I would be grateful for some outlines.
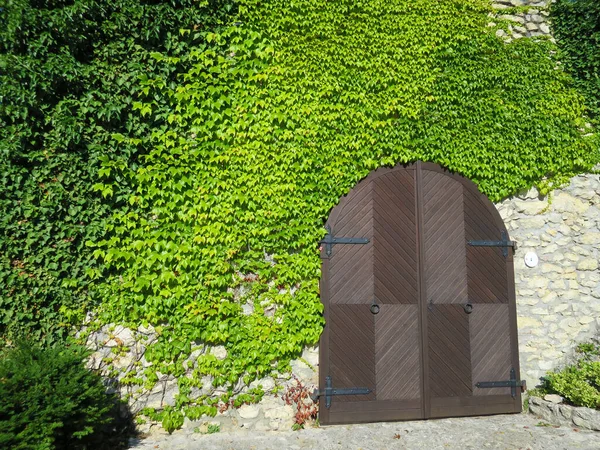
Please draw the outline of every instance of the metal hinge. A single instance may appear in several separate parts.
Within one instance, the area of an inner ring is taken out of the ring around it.
[[[508,240],[506,231],[501,231],[501,241],[489,241],[485,240],[481,241],[471,240],[467,241],[468,245],[474,246],[497,247],[502,247],[502,252],[504,257],[508,257],[508,247],[512,247],[514,251],[517,247],[516,242]]]
[[[320,396],[325,396],[325,404],[326,408],[330,408],[331,404],[331,396],[336,395],[366,395],[372,392],[372,390],[368,388],[338,388],[334,389],[332,386],[332,380],[331,376],[327,376],[325,383],[325,391],[318,391],[316,388],[311,397],[311,398],[315,403]]]
[[[502,381],[498,381],[478,382],[474,385],[478,388],[492,388],[507,387],[511,387],[511,394],[513,398],[516,398],[517,388],[520,388],[523,393],[526,388],[526,382],[523,380],[516,380],[516,372],[514,368],[511,368],[510,373],[510,380]]]
[[[324,244],[327,257],[330,257],[332,253],[332,248],[334,244],[365,244],[369,243],[369,238],[338,237],[334,237],[331,233],[331,229],[328,224],[325,228],[326,228],[328,232],[324,239],[320,241],[320,244]]]

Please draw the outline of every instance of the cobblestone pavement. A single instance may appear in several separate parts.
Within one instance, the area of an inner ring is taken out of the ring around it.
[[[436,420],[350,425],[330,426],[296,431],[274,432],[246,431],[205,434],[194,433],[191,427],[177,431],[170,435],[163,433],[155,433],[145,439],[132,441],[132,448],[138,450],[199,450],[203,449],[244,450],[273,450],[320,449],[324,450],[427,449],[515,449],[530,450],[545,449],[554,450],[589,449],[600,450],[600,433],[569,428],[551,426],[530,414],[517,414],[483,417],[457,418]]]

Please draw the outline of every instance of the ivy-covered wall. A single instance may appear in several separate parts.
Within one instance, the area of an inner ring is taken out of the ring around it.
[[[73,324],[79,323],[82,313],[102,302],[95,286],[103,266],[85,242],[100,240],[107,236],[106,221],[113,211],[129,207],[126,201],[133,191],[121,179],[112,177],[114,195],[110,198],[95,190],[100,174],[111,176],[100,166],[103,160],[116,159],[133,170],[139,163],[139,156],[148,152],[142,139],[167,121],[165,105],[157,106],[151,121],[134,111],[134,103],[142,91],[140,77],[159,75],[168,83],[176,83],[179,73],[190,69],[179,56],[198,46],[206,45],[204,38],[207,32],[231,21],[236,12],[233,3],[226,0],[168,2],[137,0],[56,0],[39,2],[34,0],[0,0],[0,346],[24,336],[49,343],[65,338]],[[114,133],[126,133],[131,139],[128,145],[117,145]],[[151,57],[154,51],[175,58],[164,64]],[[179,28],[196,29],[193,33],[179,34]]]
[[[107,161],[105,170],[116,170],[138,187],[128,212],[114,214],[111,221],[112,238],[95,243],[97,256],[116,272],[101,288],[105,299],[100,318],[105,322],[155,325],[161,337],[146,352],[150,372],[188,374],[192,384],[209,375],[214,385],[235,385],[240,378],[248,382],[288,368],[288,362],[319,337],[322,325],[318,286],[320,263],[317,246],[329,211],[350,188],[373,168],[420,159],[436,162],[473,179],[493,201],[537,183],[542,190],[592,166],[598,159],[596,137],[585,130],[583,101],[553,57],[555,46],[547,39],[520,39],[507,43],[495,33],[510,23],[500,17],[489,27],[491,6],[485,1],[435,2],[427,0],[405,1],[324,2],[315,0],[291,4],[287,2],[242,2],[238,23],[221,33],[205,37],[217,47],[199,48],[188,56],[193,66],[180,83],[169,86],[160,76],[146,79],[147,97],[136,107],[144,114],[153,115],[159,98],[170,101],[169,126],[154,130],[149,139],[151,150],[137,170],[126,170],[117,162]],[[189,372],[183,364],[195,343],[224,347],[224,358],[202,355]]]
[[[133,126],[110,130],[98,148],[100,170],[91,172],[87,191],[104,209],[103,229],[79,239],[81,254],[95,261],[89,270],[78,272],[75,282],[83,279],[101,302],[84,332],[99,331],[111,345],[110,354],[99,356],[106,363],[135,346],[144,356],[112,367],[113,377],[141,392],[151,392],[163,378],[179,386],[172,405],[192,417],[263,398],[264,387],[243,393],[242,386],[287,371],[306,346],[316,343],[323,326],[318,288],[320,269],[318,246],[329,211],[369,170],[416,160],[436,162],[475,181],[494,202],[536,184],[543,193],[575,174],[589,170],[599,159],[597,137],[586,124],[584,101],[557,60],[555,44],[548,38],[507,39],[513,19],[524,11],[509,5],[499,10],[484,0],[435,1],[431,0],[305,0],[300,2],[239,0],[237,13],[222,29],[184,26],[170,34],[186,42],[184,51],[174,53],[170,47],[149,51],[147,65],[160,68],[141,75],[132,89],[128,114],[145,124],[141,134]],[[19,274],[7,268],[21,260],[4,250],[8,289]],[[104,326],[111,323],[137,330],[131,338],[124,329]],[[141,149],[134,162],[127,158],[129,149]],[[18,203],[14,195],[3,204],[5,210]],[[3,228],[8,231],[22,220],[19,215]],[[12,232],[5,232],[3,243],[9,249]],[[67,274],[56,277],[69,288]]]
[[[590,118],[596,122],[600,119],[600,4],[595,0],[558,0],[551,5],[552,30],[560,50],[560,58],[567,71],[574,79],[576,87],[584,94],[589,111]]]

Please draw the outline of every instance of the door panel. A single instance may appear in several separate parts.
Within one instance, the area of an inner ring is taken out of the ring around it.
[[[375,279],[375,297],[380,304],[417,304],[419,299],[418,290],[416,228],[416,215],[414,171],[395,171],[374,180],[374,271],[377,275]]]
[[[322,338],[320,362],[320,384],[324,390],[325,376],[331,376],[333,389],[370,388],[373,392],[367,395],[346,395],[332,396],[330,409],[320,397],[320,416],[322,423],[369,422],[375,420],[411,419],[422,418],[420,340],[418,294],[415,186],[415,169],[385,174],[373,182],[362,183],[343,199],[330,217],[328,224],[334,237],[366,237],[370,241],[366,244],[334,244],[331,255],[323,260],[322,297],[328,297],[325,306],[326,325]],[[370,310],[374,303],[378,309],[376,315]]]
[[[482,247],[466,245],[467,259],[466,265],[468,282],[469,298],[473,303],[508,303],[509,298],[508,294],[507,260],[504,256],[500,247]],[[464,197],[466,241],[501,241],[501,232],[505,230],[497,225],[492,213],[483,201],[479,193],[466,191]],[[509,262],[512,268],[512,255],[508,255],[511,258]]]
[[[512,366],[511,353],[511,343],[509,321],[509,310],[508,305],[500,304],[476,304],[470,317],[471,327],[471,357],[473,368],[473,395],[510,395],[510,388],[492,388],[480,389],[474,386],[476,382],[483,381],[505,380],[509,378]]]
[[[332,251],[332,255],[329,259],[329,280],[330,304],[371,304],[374,294],[373,245],[370,241],[369,243],[361,245],[334,245]],[[347,198],[347,208],[340,210],[340,216],[332,227],[331,231],[334,236],[347,237],[373,237],[373,192],[372,185],[367,184],[352,192]]]
[[[421,396],[421,373],[420,340],[417,305],[382,305],[380,313],[375,316],[376,346],[377,400],[419,400]]]
[[[440,173],[424,170],[422,177],[422,201],[425,283],[428,302],[436,304],[447,304],[452,303],[465,304],[467,300],[467,279],[465,243],[463,187],[461,183]]]
[[[330,372],[335,388],[344,388],[365,387],[371,389],[373,393],[360,396],[360,401],[375,400],[375,344],[374,321],[368,305],[331,305],[329,321],[331,327],[330,342],[331,359]],[[334,402],[345,402],[356,401],[359,396],[349,395],[336,397]]]
[[[428,308],[428,321],[429,373],[431,397],[460,397],[472,395],[469,319],[465,313],[462,306],[450,304],[442,305],[431,304]]]

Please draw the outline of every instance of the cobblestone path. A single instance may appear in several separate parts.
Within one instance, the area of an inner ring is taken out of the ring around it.
[[[600,433],[569,428],[551,426],[530,414],[517,414],[483,417],[457,418],[434,420],[353,425],[330,426],[297,431],[273,432],[248,431],[222,432],[211,434],[194,433],[193,425],[169,435],[165,433],[155,433],[145,439],[133,441],[131,448],[138,450],[214,450],[280,450],[313,449],[326,450],[425,449],[429,450],[442,449],[481,449],[564,450],[579,449],[600,450]]]

